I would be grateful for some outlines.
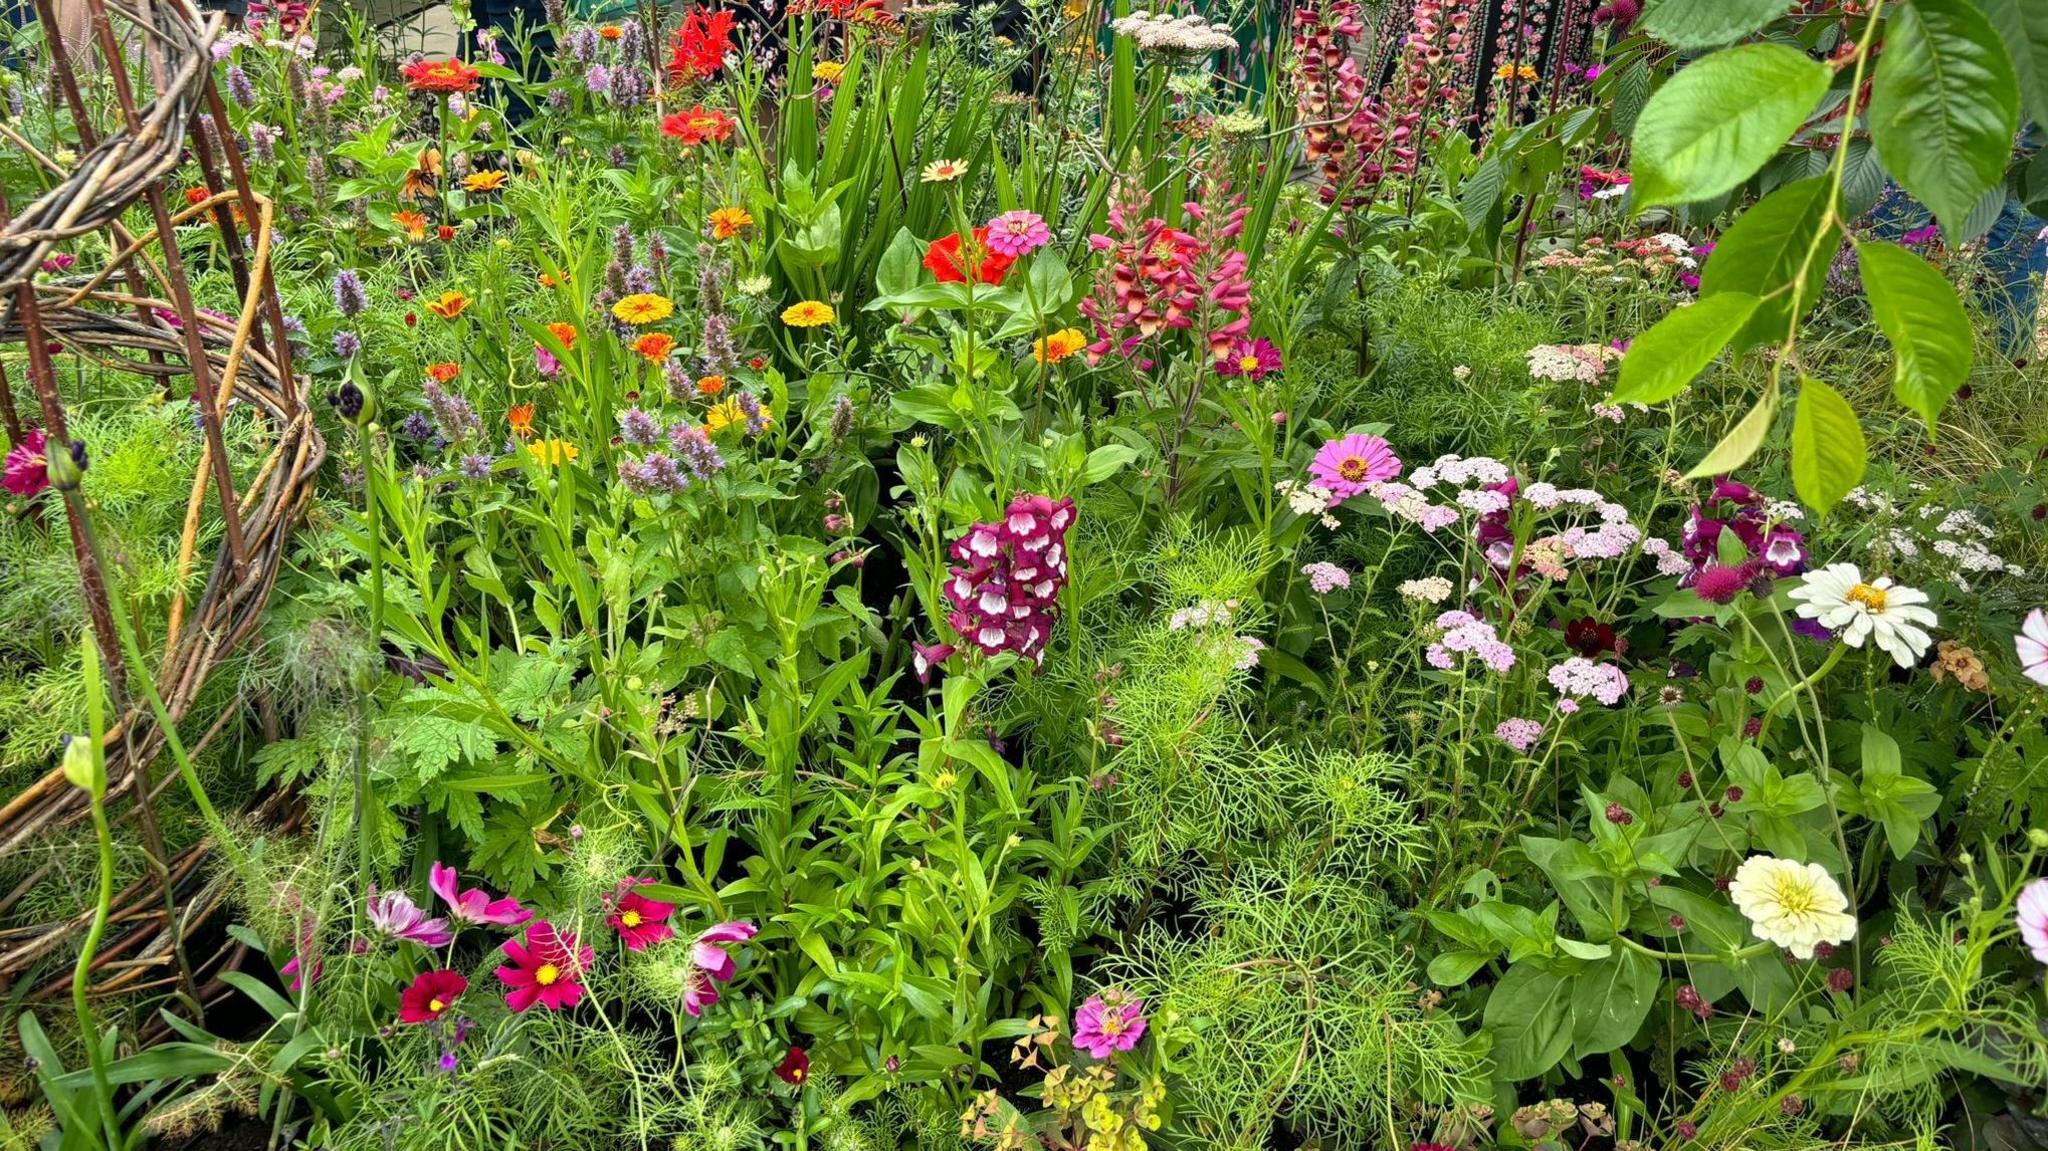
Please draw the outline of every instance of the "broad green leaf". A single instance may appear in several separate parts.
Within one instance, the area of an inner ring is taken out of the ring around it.
[[[1694,304],[1674,310],[1635,339],[1622,362],[1619,381],[1612,398],[1614,403],[1659,403],[1681,392],[1731,341],[1757,310],[1758,300],[1754,296],[1731,292],[1701,299]]]
[[[1656,962],[1634,950],[1619,950],[1595,963],[1576,977],[1572,1005],[1573,1053],[1580,1058],[1618,1049],[1634,1038],[1655,1002],[1660,973]]]
[[[1750,459],[1761,446],[1769,431],[1778,410],[1779,392],[1774,383],[1757,402],[1686,475],[1686,480],[1734,473]]]
[[[1554,1066],[1566,1053],[1572,1041],[1571,1012],[1573,978],[1545,970],[1527,962],[1514,965],[1493,989],[1483,1015],[1484,1028],[1492,1035],[1497,1078],[1510,1081],[1535,1078]]]
[[[2037,124],[2048,125],[2048,5],[2036,0],[1983,0],[1982,7],[2007,47],[2016,76],[2022,104],[2028,117]]]
[[[907,229],[900,227],[879,261],[876,278],[878,294],[885,299],[906,293],[919,284],[922,255],[919,244]]]
[[[1676,48],[1693,51],[1724,46],[1757,31],[1791,7],[1791,0],[1652,0],[1644,9],[1638,28]]]
[[[1973,360],[1973,331],[1953,285],[1925,260],[1893,243],[1868,241],[1857,246],[1860,276],[1876,322],[1894,348],[1896,363],[1893,392],[1899,401],[1920,414],[1932,435],[1944,405],[1967,380]]]
[[[1835,389],[1817,379],[1803,379],[1794,415],[1791,467],[1795,489],[1801,500],[1823,517],[1862,480],[1867,463],[1867,449],[1857,416],[1850,404]]]
[[[1831,70],[1796,49],[1780,44],[1750,44],[1715,52],[1684,67],[1649,99],[1633,130],[1632,193],[1636,206],[1700,201],[1728,192],[1755,173],[1797,130],[1828,87]]]
[[[1862,728],[1861,771],[1857,783],[1843,792],[1842,807],[1881,825],[1894,858],[1905,859],[1920,838],[1923,822],[1937,812],[1942,798],[1936,788],[1924,780],[1904,774],[1901,752],[1894,738],[1870,723]]]
[[[1785,340],[1796,312],[1802,317],[1821,297],[1828,268],[1841,241],[1840,214],[1831,210],[1832,183],[1824,177],[1792,182],[1770,193],[1738,218],[1720,240],[1702,268],[1702,299],[1730,291],[1757,297],[1759,305],[1733,341],[1738,351]]]
[[[1427,977],[1439,986],[1450,987],[1462,986],[1491,959],[1493,953],[1471,949],[1456,949],[1436,955],[1428,965],[1426,971]]]
[[[1968,0],[1909,0],[1891,11],[1875,73],[1867,119],[1880,158],[1899,184],[1935,213],[1951,243],[1957,242],[1959,227],[1982,194],[2001,179],[2018,125],[2018,84],[2011,59],[1990,21]]]

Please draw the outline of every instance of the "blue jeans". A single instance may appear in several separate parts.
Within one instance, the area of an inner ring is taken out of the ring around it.
[[[1978,287],[1976,295],[1998,324],[1999,349],[2011,359],[2024,359],[2032,356],[2044,277],[2048,277],[2048,241],[2041,238],[2048,222],[2026,211],[2018,201],[2009,197],[1992,225],[1981,238],[1983,268],[1989,282]],[[1866,218],[1879,237],[1896,242],[1931,224],[1929,212],[1895,185],[1888,185]]]

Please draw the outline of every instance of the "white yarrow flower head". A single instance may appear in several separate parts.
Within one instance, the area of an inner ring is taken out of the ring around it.
[[[1812,959],[1819,943],[1839,944],[1854,937],[1857,921],[1847,913],[1847,899],[1836,881],[1822,866],[1760,855],[1745,859],[1730,884],[1729,895],[1736,908],[1750,921],[1753,931],[1759,938],[1784,947],[1799,959]]]
[[[1924,592],[1896,584],[1887,576],[1866,582],[1858,566],[1842,562],[1809,572],[1789,596],[1798,603],[1797,613],[1836,632],[1849,647],[1861,648],[1868,640],[1890,655],[1901,669],[1913,666],[1933,643],[1928,630],[1939,622]]]

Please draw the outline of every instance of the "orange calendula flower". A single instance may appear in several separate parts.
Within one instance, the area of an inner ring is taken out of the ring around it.
[[[445,320],[452,320],[460,315],[469,305],[471,301],[464,293],[457,291],[447,291],[435,300],[428,302],[426,306],[429,311]]]
[[[780,317],[783,323],[791,327],[806,328],[815,328],[832,323],[836,317],[830,305],[816,300],[806,300],[790,306],[783,311]]]
[[[1081,350],[1087,342],[1084,333],[1075,328],[1066,328],[1034,341],[1033,349],[1034,357],[1040,363],[1058,363]]]
[[[546,325],[546,329],[561,342],[565,350],[573,349],[578,335],[576,328],[572,325],[564,322],[551,322]]]
[[[543,439],[527,445],[526,450],[533,459],[542,466],[553,467],[575,461],[580,456],[580,449],[573,443],[560,439]]]
[[[458,60],[449,59],[436,61],[420,60],[401,67],[400,73],[410,91],[442,94],[469,93],[480,87],[481,75],[478,69]]]
[[[604,39],[610,41],[620,40],[624,34],[623,26],[613,23],[608,23],[598,27],[598,34]]]
[[[631,346],[635,352],[651,363],[662,363],[676,346],[676,339],[665,333],[651,332],[640,335]]]
[[[714,210],[708,215],[713,237],[718,240],[728,240],[736,237],[754,225],[755,220],[746,209],[739,207],[728,207]]]
[[[404,209],[392,213],[392,222],[404,230],[409,238],[416,241],[424,239],[429,222],[427,217],[422,213],[411,209]]]
[[[663,118],[660,126],[662,133],[679,140],[684,147],[693,147],[708,142],[724,142],[732,138],[737,122],[723,110],[705,108],[701,103],[688,110],[671,114]]]
[[[473,172],[463,178],[463,185],[466,190],[473,193],[483,193],[499,191],[504,188],[509,178],[508,173],[502,170],[492,169],[484,169]]]
[[[727,387],[727,381],[725,377],[720,375],[708,375],[698,379],[695,386],[698,393],[703,396],[710,397],[717,396]]]
[[[510,406],[506,412],[506,421],[511,432],[520,439],[524,440],[532,434],[535,411],[534,405],[530,403],[521,403]]]
[[[673,314],[673,304],[666,296],[650,293],[636,293],[625,297],[616,302],[611,309],[614,316],[622,322],[636,326],[657,323]]]
[[[460,372],[460,365],[454,362],[437,362],[426,366],[425,371],[426,375],[437,382],[446,383],[454,379]]]

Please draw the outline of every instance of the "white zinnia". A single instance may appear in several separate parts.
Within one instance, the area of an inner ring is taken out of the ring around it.
[[[1841,562],[1807,573],[1801,585],[1790,592],[1790,598],[1799,602],[1797,613],[1837,632],[1842,640],[1852,648],[1861,648],[1867,639],[1892,656],[1899,667],[1910,667],[1927,651],[1933,639],[1925,629],[1938,623],[1935,613],[1925,606],[1929,598],[1922,591],[1894,584],[1888,576],[1865,582],[1857,565]]]
[[[1757,937],[1786,948],[1797,958],[1812,959],[1818,943],[1841,943],[1854,937],[1857,921],[1846,912],[1847,899],[1833,877],[1822,866],[1759,855],[1744,860],[1732,881],[1728,892],[1737,909],[1749,920]]]

